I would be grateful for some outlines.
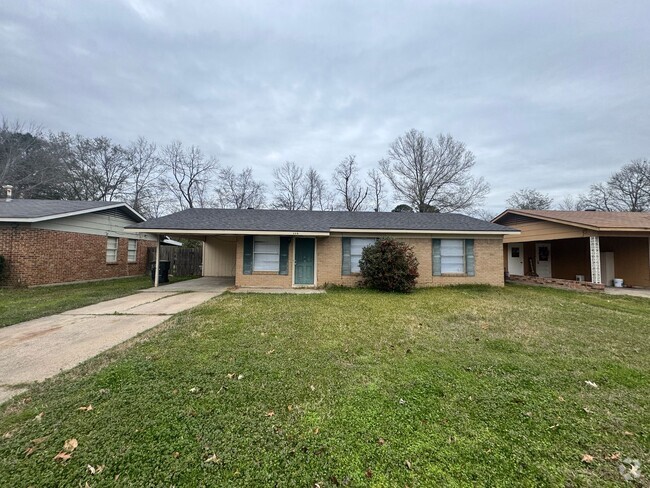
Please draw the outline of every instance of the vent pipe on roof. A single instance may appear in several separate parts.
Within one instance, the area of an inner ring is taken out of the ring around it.
[[[6,202],[10,202],[12,200],[12,196],[13,186],[11,185],[5,185],[1,187],[6,191]]]

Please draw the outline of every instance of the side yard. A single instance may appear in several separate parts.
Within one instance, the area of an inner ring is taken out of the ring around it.
[[[323,295],[255,295],[227,294],[180,315],[134,340],[131,348],[120,346],[37,387],[0,408],[0,478],[9,486],[111,486],[116,480],[123,485],[230,486],[646,486],[650,472],[650,347],[650,300],[578,293],[511,285],[505,288],[467,287],[418,290],[407,297],[361,290],[332,290]]]
[[[0,288],[0,327],[59,313],[76,308],[128,295],[152,286],[150,277],[142,276],[84,283],[30,288]],[[170,278],[171,282],[188,279],[189,277]]]

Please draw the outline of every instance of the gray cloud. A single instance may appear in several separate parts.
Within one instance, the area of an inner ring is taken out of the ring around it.
[[[650,32],[645,24],[650,14],[648,2],[550,1],[532,5],[528,2],[263,2],[170,2],[133,0],[120,3],[100,1],[3,2],[0,6],[0,112],[7,117],[38,122],[50,129],[90,135],[104,134],[122,143],[142,135],[163,144],[175,139],[200,146],[226,164],[253,167],[258,177],[269,179],[271,167],[287,159],[327,172],[347,154],[354,153],[364,168],[371,168],[385,153],[389,142],[413,126],[432,136],[447,131],[463,142],[477,155],[477,173],[486,177],[493,189],[486,206],[498,212],[510,192],[531,185],[556,197],[585,190],[591,182],[601,180],[630,159],[650,155],[648,145],[650,102]]]

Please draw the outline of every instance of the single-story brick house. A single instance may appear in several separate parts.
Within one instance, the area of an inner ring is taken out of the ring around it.
[[[586,282],[611,286],[614,279],[623,279],[626,285],[650,288],[650,213],[631,212],[531,210],[507,209],[492,221],[521,230],[521,234],[507,234],[504,239],[504,267],[511,276],[537,276],[541,278],[575,281],[582,280]]]
[[[127,231],[144,232],[203,240],[203,276],[233,277],[236,287],[317,287],[327,285],[355,285],[360,279],[358,262],[363,248],[379,237],[390,236],[411,244],[419,261],[418,286],[461,284],[486,284],[500,286],[504,284],[502,261],[503,236],[518,232],[500,225],[457,214],[370,212],[338,212],[243,209],[190,209],[128,227]]]
[[[147,248],[154,246],[156,237],[147,233],[125,233],[125,226],[144,222],[144,218],[125,203],[20,199],[0,200],[0,254],[5,258],[5,269],[0,284],[15,286],[28,286],[123,277],[144,274],[146,270]]]

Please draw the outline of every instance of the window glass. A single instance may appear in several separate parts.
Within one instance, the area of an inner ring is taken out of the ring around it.
[[[465,273],[465,249],[464,240],[442,239],[441,242],[441,273],[445,274],[446,273]]]
[[[253,261],[253,271],[279,271],[280,238],[275,236],[257,236],[254,238]]]
[[[118,239],[114,237],[107,237],[106,257],[106,261],[110,263],[117,261],[118,249]]]
[[[360,272],[359,261],[361,257],[363,248],[364,248],[375,243],[377,239],[371,238],[351,238],[351,272],[356,273]]]
[[[132,262],[130,263],[136,262],[137,258],[137,240],[133,239],[129,239],[128,242],[128,262]]]

